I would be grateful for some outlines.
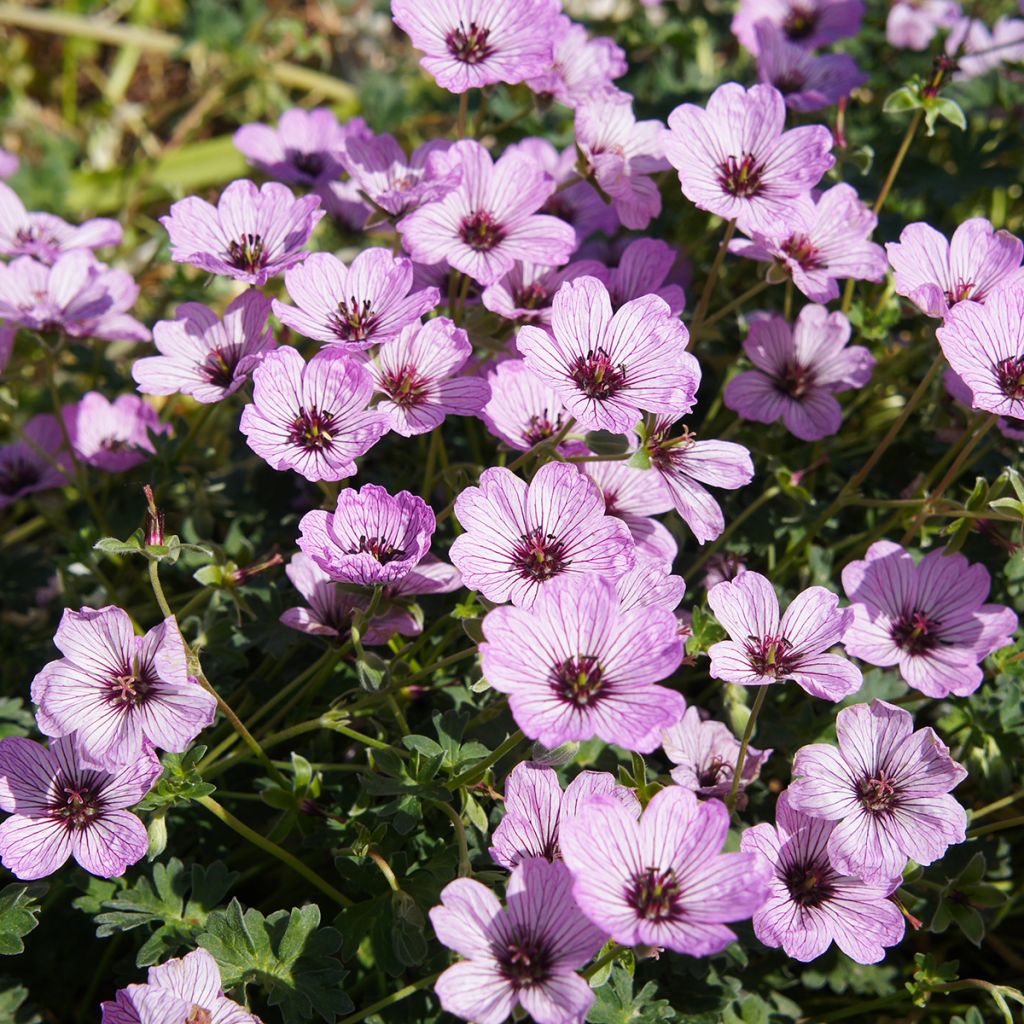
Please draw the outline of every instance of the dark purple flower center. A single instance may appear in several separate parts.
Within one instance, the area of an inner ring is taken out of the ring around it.
[[[719,166],[718,182],[722,189],[731,195],[740,198],[750,198],[759,194],[762,190],[761,176],[764,170],[763,165],[757,162],[752,154],[742,154],[741,157],[729,156]]]
[[[572,225],[576,222],[577,215],[577,209],[571,202],[564,198],[564,194],[555,192],[542,207],[541,212],[558,218]]]
[[[315,179],[324,171],[326,164],[324,154],[317,152],[307,152],[291,149],[287,149],[285,154],[288,161],[299,171],[311,179]]]
[[[213,1018],[211,1012],[197,1004],[193,1004],[186,1019],[183,1024],[212,1024]]]
[[[821,269],[825,264],[820,256],[820,252],[813,244],[808,236],[804,234],[794,234],[781,245],[782,251],[796,262],[805,270]]]
[[[7,495],[14,495],[26,488],[36,485],[42,479],[42,468],[40,464],[27,458],[16,455],[8,458],[4,464],[0,464],[0,493]]]
[[[522,535],[512,554],[512,563],[518,572],[521,578],[545,581],[562,572],[571,562],[565,558],[565,544],[553,534],[544,534],[538,526]]]
[[[240,240],[230,242],[228,248],[228,261],[234,268],[248,272],[253,273],[265,267],[268,262],[268,255],[265,249],[265,244],[260,234],[248,233],[242,236]]]
[[[371,555],[382,565],[386,565],[392,561],[404,558],[407,553],[385,537],[360,535],[358,544],[349,551],[350,554],[367,553]]]
[[[449,52],[455,59],[471,65],[478,64],[494,54],[496,48],[489,43],[490,29],[479,26],[471,20],[468,27],[460,21],[459,25],[448,32],[444,40]]]
[[[732,777],[734,768],[733,764],[715,754],[704,766],[699,767],[697,774],[698,781],[701,787],[706,788],[714,787],[721,781]]]
[[[360,302],[354,295],[347,300],[343,299],[338,302],[336,313],[331,315],[329,325],[334,333],[343,341],[364,341],[369,337],[376,323],[377,315],[372,309],[372,299],[365,299]]]
[[[60,775],[53,782],[48,802],[49,815],[63,823],[68,831],[80,831],[88,827],[102,811],[101,787],[97,786],[98,776],[96,772],[85,772],[80,778],[70,778]]]
[[[557,695],[568,703],[581,707],[587,707],[593,704],[602,694],[605,684],[602,668],[596,656],[586,655],[567,659],[553,669],[553,685]]]
[[[958,278],[952,288],[946,290],[944,294],[948,305],[952,306],[959,302],[972,298],[976,301],[982,301],[984,295],[980,293],[973,295],[975,285],[973,281]]]
[[[802,40],[808,38],[814,31],[817,25],[818,15],[813,9],[800,6],[793,6],[783,26],[785,32],[790,40]]]
[[[793,361],[786,365],[775,381],[776,390],[793,399],[802,399],[813,386],[815,381],[815,375],[812,369]]]
[[[790,95],[800,92],[806,84],[806,76],[801,72],[795,69],[789,69],[774,79],[773,84],[783,95]]]
[[[299,413],[292,422],[289,441],[307,451],[321,451],[329,448],[333,445],[336,428],[336,420],[334,414],[314,408],[308,410],[300,408]]]
[[[895,643],[902,649],[911,654],[917,655],[925,653],[938,645],[939,639],[937,633],[939,624],[922,611],[913,609],[904,612],[892,623],[890,634]]]
[[[879,769],[874,776],[866,776],[859,781],[857,787],[858,797],[863,808],[870,813],[875,814],[887,813],[898,800],[899,794],[894,779],[890,777],[885,769]]]
[[[792,645],[789,640],[781,636],[768,636],[762,637],[748,636],[745,643],[745,649],[751,666],[760,676],[772,676],[782,678],[788,675],[797,667],[799,658],[792,653]]]
[[[117,673],[107,679],[107,703],[118,711],[127,712],[135,709],[146,703],[147,699],[153,694],[154,685],[158,681],[150,665],[137,663],[133,665],[124,664]]]
[[[650,921],[661,921],[670,920],[680,915],[679,900],[681,893],[681,886],[672,869],[661,869],[650,867],[634,876],[625,894],[626,902],[636,913],[638,918]]]
[[[549,292],[539,281],[522,286],[514,291],[513,298],[514,307],[533,310],[542,308],[548,304]]]
[[[215,349],[210,352],[199,368],[199,373],[207,382],[216,387],[223,388],[230,387],[234,379],[234,374],[241,352],[241,347],[236,345],[223,349]]]
[[[653,467],[663,472],[670,472],[677,468],[677,464],[682,461],[681,457],[683,453],[697,441],[697,434],[684,425],[680,437],[669,439],[668,434],[668,428],[652,432],[647,438],[644,446]]]
[[[431,382],[410,365],[398,370],[388,372],[382,375],[379,386],[395,404],[404,409],[412,408],[423,403],[426,397]]]
[[[782,878],[794,903],[803,908],[815,908],[826,902],[835,895],[834,879],[836,874],[827,863],[812,860],[792,863],[785,868]]]
[[[459,230],[459,235],[463,243],[475,251],[482,252],[490,251],[502,242],[505,236],[505,231],[492,214],[487,211],[481,210],[470,214],[462,220]]]
[[[517,990],[528,988],[542,984],[551,976],[553,958],[550,950],[541,938],[530,935],[517,935],[512,937],[503,945],[495,945],[493,950],[501,975]]]
[[[614,365],[604,349],[599,348],[588,352],[586,356],[577,356],[570,367],[570,376],[577,386],[587,397],[597,400],[606,400],[614,396],[626,386],[626,368],[624,364]]]
[[[531,415],[524,433],[524,440],[531,447],[546,439],[553,437],[563,427],[563,420],[560,413],[553,424],[545,412],[538,415]]]
[[[107,436],[102,439],[99,446],[101,450],[111,453],[119,454],[128,452],[134,450],[137,446],[126,439],[113,436]]]
[[[1007,357],[996,365],[996,372],[999,388],[1006,397],[1016,401],[1024,401],[1024,356]]]

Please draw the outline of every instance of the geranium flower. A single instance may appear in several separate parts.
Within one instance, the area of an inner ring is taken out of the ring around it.
[[[788,40],[809,50],[815,50],[844,38],[856,35],[860,30],[865,8],[863,0],[742,0],[730,26],[742,45],[756,56],[759,52],[756,28],[763,20],[781,28]]]
[[[158,412],[136,395],[121,395],[112,402],[97,392],[89,391],[78,403],[65,407],[62,413],[74,452],[80,461],[108,472],[122,472],[144,463],[155,450],[151,435],[164,435],[170,432],[170,425],[159,421]]]
[[[33,417],[22,429],[22,438],[0,448],[0,510],[7,507],[28,494],[64,487],[66,483],[67,455],[62,453],[64,438],[57,418],[46,414]]]
[[[666,283],[667,278],[679,260],[678,252],[662,240],[650,238],[640,238],[630,242],[623,250],[616,267],[606,272],[605,277],[613,309],[618,310],[629,301],[651,294],[658,296],[667,304],[671,315],[677,317],[682,313],[685,305],[685,295],[682,287],[675,283]]]
[[[682,600],[685,590],[685,579],[671,572],[671,563],[653,558],[638,552],[637,561],[633,568],[614,581],[622,611],[652,606],[674,611]]]
[[[480,411],[479,415],[492,435],[512,448],[524,451],[559,433],[569,418],[558,393],[528,369],[522,359],[506,359],[488,370],[485,378],[490,387],[490,398]]]
[[[578,260],[562,268],[517,262],[508,273],[482,291],[481,301],[486,308],[502,317],[519,323],[548,327],[552,320],[554,296],[565,282],[589,275],[603,281],[608,277],[604,265],[595,260]]]
[[[530,77],[526,84],[536,93],[573,108],[592,97],[619,93],[612,82],[626,73],[628,69],[625,52],[611,39],[604,37],[591,38],[585,27],[574,22],[565,15],[559,15],[555,23],[552,59],[550,66],[544,73]]]
[[[962,17],[961,5],[954,0],[896,0],[889,9],[886,24],[886,39],[891,46],[918,51],[927,50],[938,31],[952,28]]]
[[[19,168],[20,164],[19,158],[14,154],[0,148],[0,179],[5,179],[9,178],[15,174]]]

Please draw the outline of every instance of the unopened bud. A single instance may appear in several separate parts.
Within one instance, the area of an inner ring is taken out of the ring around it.
[[[263,572],[272,567],[283,564],[284,560],[280,553],[276,553],[265,561],[234,570],[230,575],[230,580],[233,585],[240,585],[246,582],[251,578]]]
[[[165,542],[165,518],[163,512],[157,507],[152,487],[147,484],[143,488],[147,503],[147,508],[145,516],[145,526],[146,544],[150,546],[163,546]]]

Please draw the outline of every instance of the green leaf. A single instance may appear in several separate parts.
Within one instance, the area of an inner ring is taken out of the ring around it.
[[[286,911],[278,911],[266,917],[253,908],[244,911],[236,898],[226,908],[210,915],[206,930],[198,938],[198,943],[217,959],[225,987],[254,984],[261,988],[271,1006],[278,1007],[285,1024],[307,1021],[317,1015],[332,1024],[336,1017],[351,1010],[353,1005],[339,985],[347,973],[333,955],[342,945],[342,934],[333,927],[320,928],[320,909],[314,904]]]
[[[657,999],[657,986],[649,981],[635,996],[633,992],[633,979],[629,971],[620,965],[616,964],[609,982],[596,990],[596,1000],[586,1020],[592,1024],[656,1024],[661,1021],[672,1020],[676,1014],[668,1000]]]
[[[33,930],[38,924],[37,916],[39,912],[37,901],[46,891],[48,886],[41,883],[12,883],[0,890],[0,955],[15,955],[21,953],[24,949],[23,937]]]
[[[902,113],[922,107],[922,101],[917,91],[910,86],[905,85],[889,95],[884,102],[883,109],[884,113]]]
[[[933,98],[926,98],[923,102],[925,113],[925,123],[928,136],[934,135],[934,126],[938,118],[943,118],[962,130],[966,130],[967,126],[966,116],[960,106],[953,100],[945,97],[937,97]]]
[[[589,450],[597,455],[623,455],[630,450],[630,440],[625,435],[612,433],[605,430],[589,431],[584,438],[584,442]]]

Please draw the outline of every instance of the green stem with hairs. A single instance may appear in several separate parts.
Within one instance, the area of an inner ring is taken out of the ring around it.
[[[746,758],[749,745],[757,719],[765,701],[769,685],[762,685],[758,689],[753,706],[747,721],[741,741],[734,772],[731,790],[726,802],[731,813],[734,809],[738,800],[740,782]]]
[[[724,235],[719,245],[693,317],[690,328],[690,335],[687,347],[691,349],[695,348],[699,332],[703,325],[704,319],[728,248],[736,229],[736,219],[728,221]]]
[[[442,972],[438,972],[427,977],[410,984],[383,998],[354,1014],[340,1020],[337,1024],[358,1024],[368,1017],[401,1001],[418,992],[435,984]]]

